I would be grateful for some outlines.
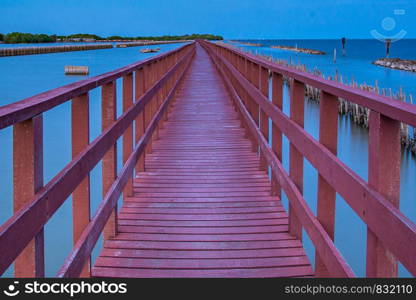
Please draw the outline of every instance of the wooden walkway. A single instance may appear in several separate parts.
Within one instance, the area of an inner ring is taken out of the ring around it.
[[[119,215],[118,236],[104,243],[104,248],[91,273],[97,277],[267,277],[312,276],[313,272],[300,242],[288,233],[288,217],[278,198],[270,196],[271,184],[266,174],[259,170],[259,159],[257,154],[252,152],[249,140],[245,138],[244,133],[221,78],[205,50],[198,45],[196,55],[173,104],[168,120],[160,132],[159,139],[153,143],[153,153],[146,156],[146,172],[140,173],[134,182],[134,196],[125,201]]]

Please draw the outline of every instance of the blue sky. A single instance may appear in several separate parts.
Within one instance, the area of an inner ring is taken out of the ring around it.
[[[374,29],[385,35],[394,35],[395,31],[406,30],[408,38],[416,38],[416,0],[258,0],[0,0],[0,32],[4,33],[16,31],[53,34],[92,33],[104,36],[114,35],[137,36],[195,33],[210,33],[222,35],[226,38],[336,38],[343,36],[350,38],[371,38],[370,31]],[[388,23],[395,22],[393,28],[383,26],[383,22],[386,18],[390,18]],[[405,14],[394,15],[394,9],[404,10]]]

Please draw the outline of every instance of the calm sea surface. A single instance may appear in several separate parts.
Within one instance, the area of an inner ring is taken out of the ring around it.
[[[261,43],[266,47],[258,47],[238,45],[245,49],[304,64],[311,69],[316,67],[327,75],[334,75],[337,71],[345,78],[373,84],[376,79],[380,87],[390,88],[397,90],[401,87],[408,93],[416,94],[416,74],[378,67],[371,64],[373,60],[384,56],[384,45],[376,40],[347,40],[347,56],[341,57],[341,41],[329,40],[292,40],[266,41],[255,41]],[[82,79],[86,76],[64,76],[63,71],[65,65],[86,65],[90,67],[90,76],[101,74],[156,54],[143,54],[139,52],[139,47],[109,49],[23,56],[0,57],[0,105],[11,103],[50,89]],[[44,154],[45,184],[54,176],[71,160],[70,104],[69,102],[44,113]],[[365,276],[366,226],[349,207],[342,198],[337,196],[335,242],[358,276]],[[46,252],[46,276],[54,276],[72,248],[72,230],[71,199],[68,199],[48,223],[45,228]],[[352,124],[348,118],[340,117],[339,122],[338,157],[362,177],[367,180],[368,146],[368,134],[367,130]],[[2,198],[0,202],[0,224],[12,216],[12,129],[8,128],[0,131],[0,179],[2,183],[0,187]],[[415,202],[416,188],[416,159],[406,152],[402,154],[401,183],[401,209],[406,216],[416,222],[416,206]],[[316,213],[317,173],[305,159],[304,190],[305,198],[314,212]],[[101,116],[100,89],[96,89],[90,92],[90,114],[91,140],[95,139],[100,133]],[[305,121],[305,128],[317,139],[319,131],[319,105],[306,100]],[[93,215],[101,199],[101,163],[91,173],[91,214]],[[392,45],[391,57],[416,58],[416,40],[402,40]],[[289,45],[326,51],[328,55],[320,56],[303,54],[269,48],[270,45]],[[312,262],[314,261],[314,249],[305,232],[304,239],[306,251]],[[288,169],[289,146],[288,141],[284,139],[284,166]],[[284,90],[284,112],[289,113],[288,90]],[[175,48],[180,44],[157,45],[162,52]],[[337,64],[332,63],[333,48],[337,48],[338,55]],[[117,80],[118,99],[121,100],[121,80]],[[100,252],[101,240],[94,251],[94,258]],[[402,266],[400,270],[400,276],[410,276]],[[121,167],[121,143],[119,143],[119,168]],[[118,101],[118,115],[121,111],[121,102]],[[11,268],[4,276],[12,276]],[[0,47],[11,46],[0,43]],[[283,199],[284,203],[287,207],[287,199]]]

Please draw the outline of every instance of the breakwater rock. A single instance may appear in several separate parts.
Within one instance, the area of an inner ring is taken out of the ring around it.
[[[377,60],[373,62],[373,64],[393,69],[408,71],[412,72],[416,72],[416,60],[405,60],[398,58],[383,58]]]
[[[304,53],[308,54],[321,55],[327,54],[325,52],[317,50],[304,48],[287,46],[277,45],[273,45],[269,47],[273,48],[278,49],[291,51]]]

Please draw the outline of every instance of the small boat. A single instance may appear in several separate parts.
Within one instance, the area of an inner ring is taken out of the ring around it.
[[[161,49],[159,48],[144,48],[139,50],[141,51],[139,52],[146,53],[150,53],[157,52]]]

